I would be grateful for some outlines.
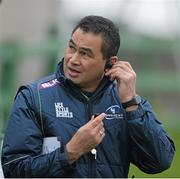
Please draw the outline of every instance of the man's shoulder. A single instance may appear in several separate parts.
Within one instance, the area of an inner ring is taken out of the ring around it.
[[[18,93],[22,91],[28,91],[34,93],[34,91],[37,91],[37,89],[41,89],[46,88],[53,85],[53,84],[57,83],[56,80],[57,82],[56,76],[55,74],[51,74],[51,75],[46,76],[38,80],[31,82],[27,84],[25,84],[19,87],[19,88],[16,95],[16,97]]]
[[[35,86],[39,84],[48,83],[46,82],[51,81],[55,79],[56,79],[56,75],[55,74],[51,74],[35,81],[29,83],[28,85],[35,85]]]
[[[46,76],[38,80],[32,82],[24,86],[26,86],[26,87],[34,89],[35,88],[42,89],[54,86],[55,84],[59,83],[57,79],[55,74],[51,74],[51,75]]]

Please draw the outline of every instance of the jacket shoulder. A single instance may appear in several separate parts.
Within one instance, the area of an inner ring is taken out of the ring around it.
[[[55,81],[54,83],[56,82],[56,78],[55,74],[54,74],[47,76],[41,79],[25,85],[20,86],[15,96],[15,101],[18,95],[22,95],[27,98],[30,99],[31,99],[31,103],[33,103],[33,106],[37,106],[39,96],[39,92],[41,88],[45,88],[53,85],[53,83],[51,82]]]
[[[36,88],[37,88],[38,85],[40,88],[44,88],[49,87],[53,85],[53,81],[55,83],[57,81],[56,76],[57,75],[53,74],[48,76],[47,76],[41,79],[28,84],[26,86],[33,89]]]
[[[44,88],[49,87],[53,85],[53,83],[57,83],[56,75],[54,74],[50,74],[52,75],[49,75],[41,79],[31,82],[31,83],[20,86],[16,94],[15,99],[16,97],[17,96],[20,91],[21,93],[21,91],[26,89],[27,90],[33,91],[33,93],[35,89],[36,91],[38,87],[40,88]]]

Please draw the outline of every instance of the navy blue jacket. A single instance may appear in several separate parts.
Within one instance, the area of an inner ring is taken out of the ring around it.
[[[64,76],[61,62],[56,73],[39,81],[20,88],[17,94],[9,119],[8,125],[5,133],[2,154],[2,163],[5,177],[120,177],[128,177],[128,174],[130,162],[134,164],[143,171],[151,174],[161,172],[170,167],[175,151],[173,141],[167,135],[163,129],[161,123],[157,121],[156,117],[148,101],[142,99],[141,103],[136,111],[126,112],[122,107],[117,91],[117,84],[109,81],[105,76],[99,87],[90,98],[86,97],[82,93],[71,81]],[[97,159],[89,152],[81,157],[72,165],[68,164],[67,156],[66,145],[79,128],[88,122],[93,114],[105,112],[107,116],[104,120],[105,134],[103,141],[96,147],[97,153]],[[43,137],[52,137],[56,136],[60,142],[60,147],[49,153],[45,154],[41,154],[43,141]]]

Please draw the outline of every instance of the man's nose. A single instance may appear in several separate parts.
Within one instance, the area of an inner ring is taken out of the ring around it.
[[[70,61],[71,63],[76,64],[80,64],[80,57],[78,52],[76,52],[71,56]]]

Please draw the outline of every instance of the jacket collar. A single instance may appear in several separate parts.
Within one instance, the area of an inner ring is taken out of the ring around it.
[[[78,98],[85,99],[83,95],[81,95],[82,93],[81,89],[72,82],[72,80],[71,80],[66,77],[65,77],[63,68],[64,58],[58,63],[56,73],[56,76],[57,80],[72,94]],[[110,79],[104,76],[102,80],[97,89],[92,96],[92,98],[96,97],[103,93],[107,88],[113,84],[113,83],[109,80]]]

